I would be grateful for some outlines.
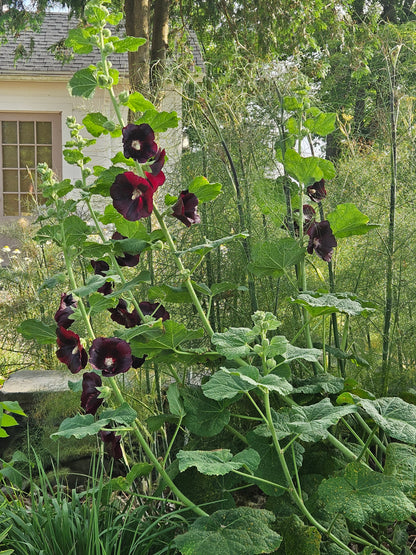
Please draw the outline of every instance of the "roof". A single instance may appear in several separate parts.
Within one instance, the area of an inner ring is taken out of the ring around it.
[[[205,63],[203,59],[201,48],[196,34],[193,30],[187,28],[188,40],[189,44],[191,48],[195,66],[201,68],[202,72],[205,73]]]
[[[78,54],[68,63],[63,63],[55,58],[53,53],[47,49],[68,36],[68,31],[77,26],[78,21],[74,18],[69,19],[68,13],[46,13],[39,33],[28,31],[22,32],[17,39],[10,39],[6,44],[0,44],[0,75],[64,75],[71,75],[75,72],[91,64],[96,64],[100,57],[98,49],[94,49],[90,54]],[[123,73],[128,74],[128,54],[112,54],[111,59],[113,66]],[[29,53],[31,44],[33,39],[34,48],[31,56],[14,62],[16,48],[24,47]]]

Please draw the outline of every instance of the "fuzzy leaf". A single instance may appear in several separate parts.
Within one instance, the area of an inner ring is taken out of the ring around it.
[[[403,492],[415,499],[416,495],[416,451],[415,447],[409,445],[398,443],[389,443],[386,450],[386,456],[384,468],[384,475],[394,477],[398,482]]]
[[[300,294],[292,301],[302,306],[307,310],[312,317],[316,317],[333,313],[343,313],[351,316],[362,315],[367,316],[370,312],[374,312],[375,309],[368,305],[371,303],[360,302],[355,295],[346,293],[337,294],[335,293],[328,293],[322,294],[305,292]]]
[[[210,183],[206,178],[202,176],[198,176],[193,179],[188,188],[189,193],[194,193],[197,197],[200,203],[208,202],[215,199],[219,195],[221,191],[222,185],[218,183]]]
[[[318,489],[320,498],[325,505],[326,511],[333,514],[342,513],[353,526],[361,528],[370,522],[375,520],[381,522],[391,522],[408,518],[414,512],[414,506],[397,485],[397,481],[391,477],[374,471],[358,463],[354,462],[347,465],[343,476],[323,480]]]
[[[174,111],[170,112],[162,111],[164,112],[159,112],[153,109],[147,109],[141,117],[141,118],[135,121],[135,125],[136,124],[146,123],[150,125],[155,133],[163,132],[170,128],[177,128],[179,121],[177,113]]]
[[[283,536],[286,555],[299,555],[300,553],[303,555],[320,555],[321,535],[315,526],[308,526],[303,523],[297,515],[293,514],[283,520]]]
[[[321,374],[298,382],[294,390],[294,393],[302,393],[306,394],[325,393],[336,394],[343,390],[344,384],[344,379],[328,374]]]
[[[343,238],[355,235],[362,235],[377,227],[380,227],[380,224],[369,224],[369,217],[365,215],[352,203],[346,203],[342,204],[338,204],[335,210],[327,215],[327,219],[329,222],[333,233],[337,239]]]
[[[33,319],[29,319],[22,322],[17,328],[18,332],[22,334],[25,339],[34,339],[41,344],[56,344],[56,324],[51,324],[49,325],[39,320]]]
[[[322,179],[332,179],[335,175],[334,165],[329,161],[313,156],[307,157],[303,157],[293,149],[290,148],[286,150],[284,161],[284,165],[287,172],[291,177],[295,178],[298,182],[303,183],[306,187]]]
[[[133,112],[144,112],[147,110],[156,110],[155,106],[140,93],[136,91],[129,95],[128,99],[124,104]]]
[[[63,419],[58,431],[54,433],[50,436],[54,439],[61,437],[69,438],[73,436],[77,439],[80,439],[89,435],[96,435],[105,424],[100,421],[94,421],[94,416],[91,414],[86,414],[84,415],[78,414],[74,417]]]
[[[183,422],[190,432],[203,437],[211,437],[217,435],[228,423],[230,419],[230,413],[225,402],[219,402],[205,397],[200,389],[192,390],[185,389],[181,392],[184,402],[184,408],[186,412]]]
[[[176,536],[174,543],[182,555],[237,555],[256,555],[262,553],[269,553],[279,548],[282,538],[278,534],[270,529],[269,525],[275,520],[271,512],[263,510],[242,507],[240,508],[217,511],[208,517],[200,517],[193,523],[185,534]]]
[[[258,385],[257,381],[246,375],[243,375],[239,372],[225,369],[221,369],[216,372],[213,375],[206,383],[202,385],[202,389],[206,397],[219,401],[226,399],[233,399],[236,395],[247,392],[257,387]],[[255,368],[257,371],[257,376],[259,371]]]
[[[298,242],[294,238],[288,237],[272,242],[264,242],[257,245],[253,248],[252,255],[252,260],[248,266],[249,270],[254,274],[258,276],[270,276],[277,278],[283,275],[285,270],[298,263],[304,258],[305,253],[305,249],[299,246]]]
[[[177,458],[179,461],[179,470],[182,472],[194,465],[200,473],[207,475],[224,475],[232,471],[241,468],[242,463],[232,462],[233,456],[229,449],[220,449],[213,451],[178,451]]]
[[[416,444],[416,406],[408,403],[397,397],[391,398],[382,398],[374,400],[362,399],[358,403],[384,432],[393,438],[406,443]]]
[[[116,40],[113,41],[115,52],[117,53],[136,52],[140,46],[146,43],[146,39],[132,36],[129,36],[122,39]]]
[[[182,255],[190,252],[194,252],[202,256],[206,254],[215,248],[219,247],[222,245],[237,239],[244,239],[249,236],[247,232],[244,232],[237,234],[212,241],[208,239],[205,240],[205,243],[191,247],[183,251],[178,251],[177,254]]]
[[[316,116],[318,117],[308,118],[305,121],[305,125],[311,132],[321,136],[325,136],[334,131],[335,127],[336,119],[336,113],[325,113],[321,112]]]
[[[169,386],[167,393],[167,400],[168,398],[170,412],[174,415],[181,417],[185,416],[185,412],[182,400],[178,388],[178,384],[174,383]]]
[[[72,96],[80,96],[86,98],[91,98],[94,94],[97,83],[94,70],[96,69],[91,66],[90,67],[82,69],[76,72],[70,80],[68,86],[69,91]]]
[[[253,341],[255,337],[255,335],[251,329],[247,328],[231,328],[223,333],[214,333],[211,340],[216,347],[217,351],[228,359],[232,359],[245,356],[249,354],[251,350],[248,344]]]

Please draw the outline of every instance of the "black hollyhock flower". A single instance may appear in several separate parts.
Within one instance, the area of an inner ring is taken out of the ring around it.
[[[164,306],[159,303],[153,303],[145,301],[146,302],[139,302],[139,306],[144,316],[150,315],[157,319],[161,318],[163,322],[164,321],[170,318],[170,314],[164,307]]]
[[[89,362],[94,369],[102,371],[102,375],[106,377],[111,377],[121,373],[127,372],[132,367],[132,357],[130,345],[125,341],[115,337],[109,338],[99,337],[94,340],[90,348],[89,353],[90,357]]]
[[[108,454],[115,459],[122,459],[122,452],[120,442],[122,437],[119,435],[116,436],[114,432],[105,430],[100,430],[99,434],[106,447]]]
[[[129,221],[136,221],[149,216],[152,212],[153,208],[153,195],[157,188],[164,183],[165,179],[163,172],[159,172],[157,176],[145,172],[146,178],[142,178],[131,172],[125,172],[125,173],[117,175],[115,180],[110,189],[110,194],[113,200],[113,207]]]
[[[177,202],[173,207],[173,211],[172,215],[178,219],[188,227],[195,223],[196,224],[201,222],[200,217],[197,211],[198,199],[195,194],[189,192],[186,190],[181,192]]]
[[[95,415],[98,409],[103,402],[103,398],[99,398],[100,391],[96,388],[102,386],[102,381],[100,376],[94,372],[87,372],[83,374],[83,378],[81,400],[81,406],[87,414]]]
[[[131,328],[139,324],[140,318],[135,308],[132,312],[128,312],[127,307],[127,302],[123,299],[119,299],[118,305],[114,308],[110,308],[108,309],[111,314],[111,319],[127,328]]]
[[[137,369],[141,367],[144,363],[147,357],[146,353],[143,357],[137,357],[133,355],[132,356],[132,360],[133,360],[132,364],[132,368]]]
[[[127,158],[132,158],[140,163],[144,163],[151,158],[155,157],[158,152],[158,147],[154,140],[155,139],[155,135],[150,125],[144,123],[139,125],[129,124],[123,128],[122,132],[123,138],[124,156]]]
[[[116,257],[116,259],[119,265],[122,266],[134,267],[135,266],[139,263],[140,255],[138,254],[133,255],[135,254],[124,253],[124,257]],[[114,232],[112,236],[113,241],[114,240],[122,240],[127,238],[128,237],[124,236],[118,232]]]
[[[72,373],[77,373],[86,366],[88,360],[88,356],[85,350],[82,346],[78,335],[70,330],[68,330],[61,326],[56,330],[57,338],[57,343],[59,348],[56,352],[56,356],[62,363],[66,364]]]
[[[325,198],[326,198],[325,180],[321,179],[320,181],[314,183],[314,184],[307,187],[307,194],[311,200],[315,202],[319,202]]]
[[[320,222],[314,222],[308,230],[309,240],[307,251],[311,255],[314,249],[318,256],[327,262],[331,261],[333,253],[333,248],[337,246],[337,242],[332,232],[329,222],[325,220]]]
[[[305,235],[312,224],[314,222],[316,213],[314,209],[309,205],[304,204],[303,207],[303,234]],[[293,225],[295,236],[299,237],[299,210],[295,209],[293,212]],[[287,218],[285,218],[284,225],[281,226],[286,229],[289,227]]]
[[[58,326],[67,329],[71,326],[74,320],[69,317],[74,311],[77,306],[77,301],[73,299],[72,294],[61,293],[61,299],[60,306],[54,317],[55,321],[56,321]]]
[[[159,174],[163,167],[165,162],[165,157],[166,153],[165,149],[159,149],[156,154],[153,161],[150,166],[151,173],[155,176]]]
[[[106,272],[109,270],[109,266],[107,262],[100,260],[96,261],[92,259],[90,262],[92,267],[94,270],[94,274],[97,275],[106,276]],[[96,290],[104,295],[109,295],[112,291],[113,286],[110,281],[106,281],[101,287]]]

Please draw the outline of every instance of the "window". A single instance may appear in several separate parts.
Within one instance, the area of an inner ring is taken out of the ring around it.
[[[42,203],[42,199],[37,190],[37,177],[36,168],[38,163],[45,162],[60,176],[62,167],[61,140],[61,119],[60,114],[43,113],[38,114],[0,113],[0,218],[6,219],[14,217],[29,215],[33,211],[34,203]]]

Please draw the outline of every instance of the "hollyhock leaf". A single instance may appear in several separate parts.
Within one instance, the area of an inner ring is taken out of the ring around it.
[[[178,251],[178,254],[181,255],[190,252],[194,252],[200,255],[204,255],[213,249],[232,241],[239,239],[246,239],[249,235],[246,231],[241,233],[230,236],[224,237],[220,239],[212,241],[207,239],[205,243],[191,247],[188,249],[182,251]]]
[[[179,462],[179,469],[181,473],[194,465],[200,473],[207,475],[213,475],[220,476],[227,474],[233,470],[237,470],[243,466],[244,462],[235,462],[233,459],[233,455],[229,449],[220,449],[212,451],[204,451],[200,450],[192,451],[184,451],[180,450],[177,455],[177,458]]]
[[[225,369],[221,369],[214,373],[206,383],[202,385],[202,390],[206,397],[219,401],[226,399],[234,399],[237,395],[248,392],[256,388],[258,385],[257,381],[246,376],[242,377],[239,372],[232,372]]]
[[[283,106],[285,110],[290,111],[294,111],[301,110],[303,107],[303,103],[293,96],[289,97],[290,96],[286,96],[283,100]]]
[[[18,425],[18,423],[15,418],[10,415],[3,413],[1,416],[0,423],[2,427],[9,427]]]
[[[322,294],[305,292],[298,295],[297,299],[292,299],[294,303],[301,305],[307,310],[312,317],[318,317],[326,314],[337,313],[343,313],[352,316],[362,315],[367,316],[376,310],[370,306],[365,306],[365,302],[361,303],[353,293],[351,296],[353,298],[348,298],[347,294],[326,293]]]
[[[46,289],[52,289],[56,286],[61,284],[66,283],[67,279],[66,273],[62,272],[54,275],[44,280],[40,287],[39,286],[39,291],[42,291]]]
[[[92,315],[97,314],[105,310],[110,308],[114,308],[117,304],[117,298],[115,297],[105,296],[100,293],[95,292],[90,295],[88,299],[89,305],[89,314]]]
[[[114,40],[112,41],[116,52],[117,53],[136,52],[140,47],[146,43],[146,39],[138,37],[129,36],[122,39]],[[111,37],[114,39],[119,37]]]
[[[3,401],[1,402],[0,403],[0,407],[2,407],[4,411],[5,410],[21,416],[26,416],[26,414],[20,406],[18,402],[16,401]]]
[[[184,403],[184,407],[186,414],[183,420],[183,424],[188,428],[190,432],[202,437],[212,437],[220,433],[229,422],[230,418],[230,413],[227,407],[227,402],[219,402],[205,397],[200,388],[192,390],[188,388],[180,390]]]
[[[148,417],[146,420],[147,428],[150,433],[156,433],[165,423],[169,423],[176,424],[179,422],[179,417],[173,414],[159,414],[154,416]]]
[[[71,215],[66,218],[63,223],[63,229],[64,227],[66,246],[75,246],[79,247],[85,240],[87,236],[91,230],[89,226],[79,217],[75,215]]]
[[[141,356],[144,354],[156,354],[161,351],[167,350],[171,350],[175,351],[181,344],[187,341],[191,341],[204,337],[204,332],[202,328],[195,330],[188,330],[183,324],[175,322],[172,320],[166,320],[163,325],[163,328],[151,332],[151,338],[145,343],[132,342],[133,352],[136,356]]]
[[[355,235],[362,235],[377,227],[380,227],[380,224],[373,224],[369,223],[369,217],[365,215],[352,203],[345,203],[343,204],[338,204],[335,210],[327,215],[327,219],[330,223],[333,234],[338,238],[343,238]]]
[[[225,332],[221,333],[214,333],[211,340],[216,347],[217,351],[228,359],[233,359],[246,356],[252,351],[249,345],[255,339],[256,335],[250,328],[231,328]]]
[[[139,119],[135,121],[135,124],[138,125],[142,123],[147,123],[152,128],[155,133],[163,132],[170,128],[174,128],[178,127],[179,119],[176,111],[168,112],[165,111],[159,112],[153,109],[147,109],[144,113]]]
[[[343,390],[344,386],[344,379],[327,373],[325,374],[321,374],[296,382],[293,393],[299,393],[310,394],[321,393],[336,394]]]
[[[93,65],[76,72],[70,80],[68,84],[68,88],[71,96],[80,96],[86,98],[92,98],[98,83],[97,82],[95,74],[96,69]]]
[[[130,94],[126,102],[122,103],[129,108],[133,112],[144,112],[148,110],[156,110],[155,106],[140,93],[136,91]]]
[[[135,167],[135,161],[130,158],[126,158],[123,153],[119,151],[111,160],[112,164],[123,164],[123,166],[127,165],[133,168]],[[121,173],[124,169],[125,168],[118,168],[121,170],[117,173]]]
[[[269,511],[244,507],[234,509],[220,510],[207,517],[200,517],[191,525],[186,533],[176,536],[174,543],[178,550],[184,555],[236,555],[256,555],[262,553],[269,553],[278,549],[282,540],[281,536],[269,527],[275,519],[274,515]]]
[[[384,467],[384,475],[394,477],[398,482],[402,491],[414,500],[416,497],[416,451],[415,447],[409,445],[398,443],[389,443],[387,446]]]
[[[178,198],[177,196],[173,196],[169,194],[166,194],[164,200],[166,206],[172,206],[177,202]]]
[[[236,283],[228,282],[222,282],[220,283],[216,283],[211,285],[211,290],[212,296],[220,295],[226,292],[232,291],[237,289],[238,285]]]
[[[162,302],[173,303],[192,303],[192,300],[190,296],[187,288],[183,286],[176,287],[163,284],[164,285],[154,286],[150,287],[148,291],[148,299],[153,300],[159,299],[164,301]]]
[[[318,493],[321,500],[325,505],[325,510],[329,513],[335,515],[339,513],[343,514],[350,523],[355,527],[361,528],[371,522],[378,522],[382,523],[406,520],[414,511],[414,505],[400,489],[398,482],[390,476],[374,471],[358,462],[351,462],[345,469],[344,475],[323,480],[319,486]]]
[[[100,416],[100,420],[106,421],[106,423],[111,421],[121,425],[129,426],[133,423],[137,416],[137,412],[127,403],[125,402],[115,409],[107,409],[102,412]]]
[[[69,29],[68,36],[65,41],[65,46],[73,49],[76,54],[87,54],[92,52],[94,43],[91,38],[91,34],[88,29],[84,28],[78,28],[74,29]]]
[[[200,203],[208,202],[215,199],[221,192],[222,185],[218,183],[211,183],[203,176],[198,176],[193,179],[188,188],[189,193],[193,193],[197,196]]]
[[[408,403],[397,397],[387,397],[374,400],[360,399],[358,403],[380,428],[388,435],[393,438],[406,443],[416,444],[416,406],[412,404]]]
[[[56,439],[62,437],[69,438],[73,436],[77,439],[81,439],[89,435],[96,435],[103,425],[102,421],[94,421],[94,416],[91,414],[82,415],[78,413],[76,416],[64,419],[60,425],[58,432],[51,434],[51,438]]]
[[[35,235],[35,240],[40,243],[43,244],[50,240],[54,242],[59,246],[62,246],[62,230],[60,225],[45,225],[40,228]]]
[[[33,339],[42,344],[56,344],[56,325],[52,324],[48,325],[41,321],[36,319],[29,319],[24,321],[18,326],[17,331],[26,339]]]
[[[118,240],[114,240],[113,244],[115,253],[117,256],[122,255],[125,253],[135,255],[140,253],[148,246],[147,242],[141,239],[133,238],[125,238]]]
[[[108,295],[110,298],[114,297],[118,297],[122,295],[126,292],[136,288],[138,284],[145,283],[151,283],[151,278],[149,270],[142,270],[140,274],[128,282],[119,287],[116,291],[113,292]]]
[[[114,181],[117,176],[124,171],[124,168],[117,166],[113,166],[107,169],[100,170],[98,166],[94,166],[94,169],[98,172],[97,178],[90,188],[89,190],[91,194],[96,194],[105,197],[110,197],[110,188]]]
[[[333,178],[336,174],[334,166],[331,161],[312,156],[310,157],[303,157],[293,149],[287,149],[285,154],[284,163],[285,168],[288,174],[299,182],[304,184],[306,187],[322,179],[328,180]]]
[[[341,406],[333,406],[327,397],[314,405],[292,407],[289,412],[289,422],[286,424],[292,433],[299,434],[299,438],[303,441],[310,442],[318,441],[327,437],[329,433],[328,429],[339,421],[339,419],[346,415],[357,411],[357,407],[353,405]]]
[[[305,249],[299,246],[298,242],[292,238],[288,237],[272,242],[265,242],[258,244],[253,248],[252,255],[252,261],[248,264],[249,271],[258,276],[271,276],[277,278],[283,275],[287,269],[303,260],[305,253]]]
[[[169,405],[169,409],[171,413],[175,415],[180,417],[184,417],[186,413],[185,412],[182,400],[179,391],[178,386],[175,382],[168,387],[167,393],[167,397]]]
[[[329,134],[335,130],[336,118],[336,113],[325,113],[321,112],[315,117],[305,119],[304,125],[312,132],[320,136],[325,136]]]
[[[302,521],[295,513],[283,520],[281,531],[282,530],[285,549],[285,555],[299,555],[300,552],[303,555],[321,555],[321,535],[316,527],[305,525]],[[337,553],[329,552],[325,552],[329,555],[345,555],[345,550],[340,549]]]
[[[95,275],[91,275],[88,279],[85,285],[78,288],[73,293],[80,297],[84,297],[88,295],[97,291],[107,280],[107,276]]]
[[[95,137],[98,137],[102,134],[107,134],[115,129],[115,124],[109,120],[106,116],[99,112],[93,112],[88,114],[83,118],[82,122],[89,133]],[[109,125],[111,122],[112,126]]]
[[[292,393],[293,389],[292,385],[284,378],[271,373],[260,378],[257,384],[270,391],[272,391],[284,396],[288,395]]]
[[[151,242],[151,236],[147,231],[146,225],[139,221],[132,222],[127,220],[110,204],[106,206],[103,215],[99,218],[101,223],[105,225],[114,224],[118,232],[122,235],[130,238],[139,239],[147,242]]]
[[[68,380],[68,388],[73,392],[78,393],[82,392],[82,387],[83,379],[81,379],[74,381]]]
[[[86,258],[95,259],[99,260],[104,258],[107,254],[112,253],[112,245],[109,241],[104,243],[99,243],[86,241],[82,247],[82,253]]]

